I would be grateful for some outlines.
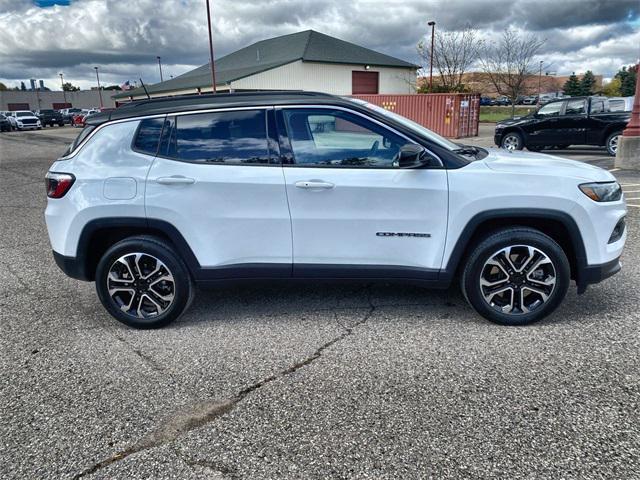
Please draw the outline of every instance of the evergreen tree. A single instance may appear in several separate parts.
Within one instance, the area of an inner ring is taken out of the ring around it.
[[[584,96],[588,96],[593,94],[596,83],[596,80],[591,70],[587,70],[580,81],[580,95]]]
[[[21,91],[26,91],[27,89],[25,84],[24,81],[21,81],[20,88]]]
[[[579,96],[581,93],[581,88],[580,83],[575,73],[573,73],[565,83],[563,87],[563,91],[564,95],[571,96]]]
[[[637,66],[633,66],[628,69],[624,67],[616,74],[616,78],[619,78],[621,84],[620,88],[620,92],[621,96],[631,96],[635,95],[635,90],[637,79]]]

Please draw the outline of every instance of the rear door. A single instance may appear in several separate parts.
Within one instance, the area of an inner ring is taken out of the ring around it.
[[[267,137],[267,119],[270,108],[237,108],[235,109],[183,114],[168,118],[158,155],[149,172],[146,190],[146,214],[149,219],[160,219],[170,223],[183,235],[203,269],[201,279],[245,277],[286,277],[291,275],[292,248],[290,219],[282,169],[277,151]]]
[[[311,107],[285,108],[278,112],[278,132],[283,140],[282,150],[293,153],[289,163],[283,167],[291,214],[294,258],[294,275],[304,277],[403,277],[435,279],[441,264],[445,239],[448,202],[447,173],[445,169],[399,169],[397,162],[398,151],[402,145],[413,142],[400,133],[359,113],[338,107]]]

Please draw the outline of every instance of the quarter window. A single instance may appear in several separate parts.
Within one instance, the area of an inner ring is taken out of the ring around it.
[[[284,111],[286,125],[296,164],[303,166],[388,168],[397,167],[398,155],[401,146],[408,142],[400,136],[375,123],[354,114],[340,110],[322,109],[292,109]]]
[[[266,118],[264,110],[243,110],[239,111],[218,112],[177,116],[175,122],[175,139],[170,147],[171,155],[185,161],[218,164],[269,164],[269,152],[266,133]]]
[[[140,152],[156,156],[159,142],[164,120],[163,118],[154,118],[152,119],[146,119],[141,121],[139,126],[133,148]]]

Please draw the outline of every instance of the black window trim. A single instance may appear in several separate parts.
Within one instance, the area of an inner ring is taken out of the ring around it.
[[[177,117],[182,116],[235,111],[260,110],[265,110],[265,139],[267,146],[269,158],[269,162],[260,164],[248,163],[209,163],[198,161],[192,161],[164,154],[158,151],[156,157],[183,163],[198,165],[238,167],[282,167],[279,150],[272,149],[270,134],[270,117],[269,112],[274,110],[274,106],[250,106],[248,107],[233,107],[214,109],[198,110],[166,114],[166,119],[171,118],[174,120],[171,128],[175,128]],[[162,143],[162,136],[159,145]],[[274,131],[275,125],[271,130]]]
[[[320,168],[347,169],[360,170],[364,169],[375,170],[392,170],[399,171],[398,167],[345,166],[324,165],[310,164],[299,164],[295,163],[295,158],[284,120],[283,111],[293,109],[312,109],[339,110],[347,112],[363,118],[378,125],[382,128],[391,132],[405,139],[409,143],[422,146],[428,153],[440,163],[440,165],[426,168],[437,169],[445,168],[442,159],[430,149],[387,124],[356,110],[337,105],[315,104],[297,104],[293,105],[285,105],[275,106],[277,120],[278,136],[281,141],[280,149],[285,151],[282,166],[292,168]]]

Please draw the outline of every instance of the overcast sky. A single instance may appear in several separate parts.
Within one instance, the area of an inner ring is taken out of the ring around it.
[[[469,24],[478,29],[488,38],[494,38],[502,29],[509,27],[533,33],[547,39],[541,57],[557,74],[581,73],[588,69],[609,79],[621,66],[635,63],[640,55],[640,0],[369,0],[274,0],[268,1],[212,0],[215,56],[222,56],[255,41],[298,31],[312,29],[410,61],[418,62],[415,46],[427,30],[426,21],[435,20],[439,29],[456,30]],[[50,89],[60,89],[59,72],[63,72],[65,80],[85,88],[95,85],[94,66],[99,65],[102,84],[119,84],[140,77],[149,84],[159,81],[156,56],[162,56],[164,78],[174,77],[208,61],[206,9],[204,0],[0,0],[0,80],[11,88],[30,78],[43,79]]]

